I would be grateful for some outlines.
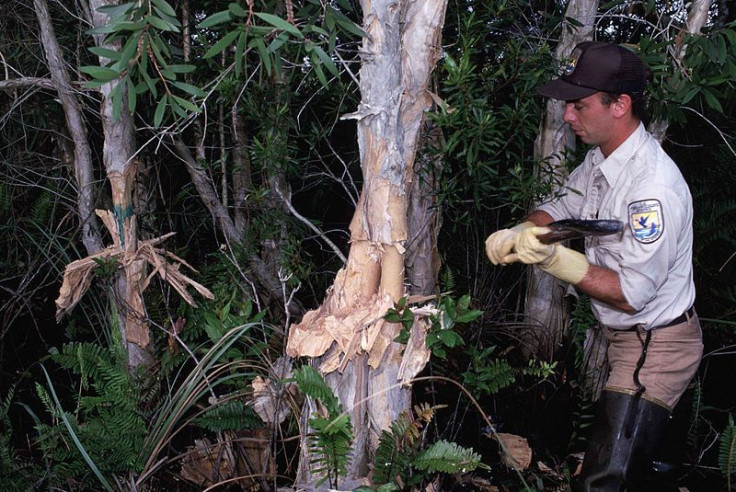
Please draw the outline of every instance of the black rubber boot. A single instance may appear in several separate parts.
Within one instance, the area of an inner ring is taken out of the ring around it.
[[[677,482],[689,471],[685,463],[695,461],[688,448],[688,436],[693,415],[696,390],[695,384],[691,384],[687,389],[675,407],[665,429],[663,437],[653,463],[651,476],[649,482],[651,486],[647,488],[648,492],[678,491]]]
[[[633,394],[604,390],[601,395],[583,463],[578,490],[588,492],[619,492],[625,490],[636,490],[637,486],[643,483],[651,470],[654,454],[661,439],[670,414],[668,409]]]

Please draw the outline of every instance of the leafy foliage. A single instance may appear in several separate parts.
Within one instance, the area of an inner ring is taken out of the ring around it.
[[[107,350],[96,344],[84,343],[70,343],[65,345],[60,353],[52,353],[51,358],[80,378],[80,392],[76,399],[76,407],[73,413],[62,410],[54,394],[53,387],[48,390],[37,384],[37,392],[47,411],[54,419],[62,419],[68,426],[62,426],[38,422],[37,428],[39,447],[50,462],[59,482],[80,480],[84,483],[89,481],[88,466],[94,466],[104,476],[126,475],[131,471],[141,470],[140,454],[147,431],[146,417],[141,411],[142,406],[141,388],[128,373],[125,359],[119,350]],[[81,443],[72,445],[71,441]]]
[[[404,414],[391,424],[391,429],[382,431],[374,462],[374,469],[372,478],[375,488],[364,487],[357,490],[369,491],[400,490],[420,484],[423,480],[437,473],[446,473],[451,474],[471,471],[479,467],[488,468],[481,463],[480,456],[474,451],[440,439],[425,448],[424,443],[424,427],[430,423],[439,407],[433,407],[425,403],[414,407],[414,419]]]
[[[483,311],[470,308],[471,299],[469,295],[465,295],[456,301],[452,296],[439,296],[436,313],[429,314],[430,326],[426,335],[426,345],[435,357],[443,359],[447,357],[447,350],[465,344],[462,336],[455,330],[462,325],[469,323],[481,316]],[[402,329],[396,340],[400,343],[407,343],[409,336],[409,331],[414,322],[414,315],[407,304],[407,298],[402,298],[397,303],[395,308],[389,309],[384,317],[388,321],[402,324]]]
[[[252,407],[245,405],[242,401],[236,400],[232,400],[210,408],[197,419],[197,424],[203,428],[212,431],[219,432],[229,430],[254,429],[263,427],[263,422]]]
[[[731,486],[733,477],[736,476],[736,426],[734,423],[733,415],[729,415],[728,425],[724,430],[720,438],[719,457],[718,461],[720,469],[727,481],[727,486],[726,490],[732,490]]]
[[[450,473],[465,472],[473,470],[477,468],[482,464],[480,456],[471,449],[463,448],[454,443],[441,440],[436,442],[417,456],[414,461],[414,465],[417,469],[425,471]]]
[[[17,455],[11,443],[12,435],[12,425],[8,414],[15,394],[15,388],[11,388],[0,402],[0,479],[7,490],[27,490],[32,487],[34,480],[34,476],[38,476],[41,471],[35,468],[33,464]]]
[[[652,113],[654,117],[682,124],[686,119],[685,107],[691,107],[701,114],[710,110],[721,114],[724,110],[721,101],[728,101],[733,97],[734,88],[731,82],[736,76],[736,53],[733,48],[736,44],[736,22],[719,27],[711,27],[704,29],[702,33],[695,35],[687,33],[680,34],[682,46],[687,50],[681,65],[672,58],[671,42],[661,38],[643,37],[639,43],[640,53],[654,73],[654,82],[652,86]]]
[[[530,359],[526,367],[518,368],[512,367],[508,360],[501,358],[491,358],[497,347],[493,346],[480,351],[473,346],[468,350],[471,358],[472,368],[462,374],[463,383],[473,394],[486,395],[493,395],[517,382],[517,377],[527,375],[539,378],[546,378],[553,374],[558,362],[551,363]]]
[[[314,432],[310,440],[310,451],[314,457],[312,462],[315,474],[325,474],[317,483],[320,484],[327,480],[333,488],[337,487],[338,478],[346,474],[353,435],[349,415],[343,411],[342,406],[337,398],[319,373],[312,366],[305,365],[294,371],[294,377],[300,389],[308,396],[314,399],[324,407],[324,412],[313,414],[308,421]]]

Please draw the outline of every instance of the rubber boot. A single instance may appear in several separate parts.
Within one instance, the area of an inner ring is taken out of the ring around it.
[[[696,391],[696,385],[691,383],[675,407],[665,429],[664,434],[653,462],[652,471],[649,481],[651,487],[647,488],[648,492],[678,491],[677,482],[688,472],[688,468],[684,463],[688,462],[692,463],[693,459],[688,450],[688,436],[693,415],[694,400]]]
[[[604,390],[600,398],[580,477],[578,490],[588,492],[619,492],[625,490],[636,490],[637,484],[642,484],[651,471],[652,461],[670,414],[668,409],[633,394]]]

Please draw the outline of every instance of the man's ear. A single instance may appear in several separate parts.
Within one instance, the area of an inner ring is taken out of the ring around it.
[[[631,97],[627,94],[621,94],[616,101],[612,102],[613,109],[613,113],[615,117],[620,118],[631,112],[632,106],[632,101]]]

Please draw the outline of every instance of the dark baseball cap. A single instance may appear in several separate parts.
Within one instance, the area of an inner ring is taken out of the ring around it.
[[[578,44],[573,50],[561,76],[541,87],[538,92],[543,96],[568,101],[580,99],[600,91],[618,94],[629,94],[642,93],[646,90],[650,77],[651,72],[644,65],[637,55],[625,47],[609,43],[593,41],[586,41]]]

